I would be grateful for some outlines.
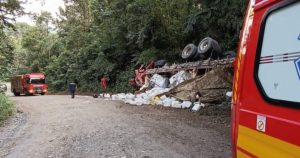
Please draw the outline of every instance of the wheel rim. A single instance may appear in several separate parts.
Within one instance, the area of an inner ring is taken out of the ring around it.
[[[191,52],[192,48],[191,50],[191,47],[188,47],[183,53],[183,55],[188,56],[190,54],[187,52]]]
[[[208,42],[207,41],[203,42],[200,46],[201,50],[205,50],[208,46]]]
[[[181,55],[183,59],[192,59],[197,53],[197,46],[193,44],[188,44],[183,50]]]

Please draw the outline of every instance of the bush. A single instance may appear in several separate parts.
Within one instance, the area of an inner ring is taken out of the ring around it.
[[[129,79],[135,78],[134,77],[134,70],[135,69],[131,68],[125,71],[123,71],[119,73],[118,74],[116,78],[116,83],[113,85],[110,84],[109,87],[108,91],[110,91],[116,93],[130,93],[134,92],[134,91],[133,87],[129,85]]]
[[[13,112],[15,107],[14,105],[8,98],[5,94],[0,94],[0,123],[1,123],[10,116],[11,116]]]

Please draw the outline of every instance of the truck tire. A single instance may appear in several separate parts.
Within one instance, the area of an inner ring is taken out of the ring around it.
[[[159,60],[155,62],[154,67],[157,68],[161,68],[162,67],[166,64],[166,60]]]
[[[41,93],[41,95],[45,95],[45,93]]]
[[[195,56],[192,58],[196,61],[201,60],[204,58],[198,51]]]
[[[236,52],[232,51],[228,51],[224,53],[225,58],[235,58],[236,56]]]
[[[193,59],[193,58],[197,53],[197,47],[193,44],[189,44],[183,49],[182,54],[182,58],[185,59]]]
[[[209,37],[204,38],[199,44],[198,47],[198,52],[203,58],[204,59],[211,58],[216,59],[222,57],[222,52],[221,48],[216,40],[213,39]]]
[[[20,96],[20,93],[17,93],[14,88],[13,92],[14,96]]]
[[[213,50],[211,56],[213,59],[223,58],[225,56],[222,54],[222,50],[219,44],[216,40],[213,40]]]
[[[29,96],[29,92],[28,94],[27,90],[24,90],[24,92],[25,96]]]
[[[205,38],[199,43],[198,48],[198,53],[202,54],[206,54],[207,52],[211,51],[213,47],[212,45],[212,41],[213,39],[209,37]]]

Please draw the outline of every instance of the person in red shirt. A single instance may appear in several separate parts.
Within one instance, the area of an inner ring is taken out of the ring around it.
[[[106,90],[107,86],[107,84],[108,78],[104,75],[101,79],[101,86],[104,91]]]

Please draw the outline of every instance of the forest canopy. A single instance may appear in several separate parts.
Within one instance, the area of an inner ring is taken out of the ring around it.
[[[78,86],[81,91],[90,91],[94,92],[99,90],[99,77],[105,75],[109,76],[109,91],[123,92],[132,90],[128,83],[128,79],[133,77],[133,70],[139,64],[145,64],[151,60],[165,59],[169,62],[183,62],[180,56],[181,51],[185,45],[191,43],[198,44],[203,38],[210,36],[218,41],[224,50],[236,50],[240,31],[247,2],[246,0],[121,0],[64,0],[66,8],[60,8],[59,17],[53,18],[47,11],[33,16],[35,25],[31,26],[24,23],[17,23],[13,26],[9,19],[20,10],[20,3],[16,0],[7,0],[12,3],[7,9],[10,15],[5,18],[5,13],[0,13],[2,19],[0,30],[1,41],[0,45],[1,73],[1,79],[6,79],[13,75],[31,72],[44,72],[47,76],[49,87],[52,91],[65,91],[68,82],[78,80]],[[1,0],[0,7],[7,7]]]

